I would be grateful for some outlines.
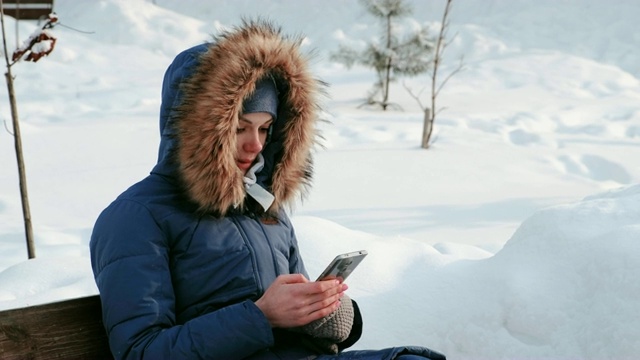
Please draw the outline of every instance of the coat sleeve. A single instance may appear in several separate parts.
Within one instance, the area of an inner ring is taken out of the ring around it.
[[[99,217],[94,228],[90,244],[92,267],[103,305],[103,319],[112,352],[116,359],[233,359],[245,357],[259,350],[272,346],[274,341],[271,327],[264,315],[253,302],[249,301],[231,305],[193,319],[181,325],[176,324],[175,300],[170,269],[169,244],[159,225],[145,206],[129,200],[116,200]]]

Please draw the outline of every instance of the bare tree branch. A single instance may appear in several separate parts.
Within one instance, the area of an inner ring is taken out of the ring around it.
[[[458,65],[444,80],[439,86],[436,91],[436,96],[452,76],[461,71],[464,69],[463,61],[463,57],[462,56]]]
[[[412,89],[407,86],[406,82],[403,81],[403,87],[405,88],[412,98],[414,98],[418,103],[421,109],[424,111],[425,108],[420,99],[420,95],[422,94],[426,87],[424,87],[419,91],[417,95],[413,93]]]
[[[12,136],[14,136],[14,135],[8,127],[7,124],[6,119],[4,120],[3,121],[5,129],[7,132],[8,133]]]

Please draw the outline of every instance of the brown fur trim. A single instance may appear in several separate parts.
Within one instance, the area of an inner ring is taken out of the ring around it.
[[[317,99],[323,84],[312,76],[309,70],[308,58],[300,52],[300,41],[282,36],[280,30],[265,22],[245,22],[242,27],[222,34],[201,57],[193,75],[182,84],[183,100],[177,111],[175,122],[177,130],[177,157],[181,179],[190,198],[204,211],[223,215],[231,209],[243,206],[246,196],[242,179],[243,175],[235,163],[235,140],[238,118],[243,99],[254,90],[256,81],[266,74],[272,74],[285,83],[287,88],[285,98],[281,103],[278,121],[285,121],[283,132],[283,156],[272,173],[271,190],[276,199],[269,211],[276,212],[291,201],[310,183],[312,166],[311,152],[316,136],[315,124],[319,108]]]

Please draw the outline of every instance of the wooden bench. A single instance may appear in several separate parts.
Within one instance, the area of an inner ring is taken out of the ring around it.
[[[38,20],[42,18],[46,18],[53,10],[53,0],[3,0],[3,13],[16,19],[17,20]]]
[[[4,360],[18,360],[27,359],[31,360],[50,359],[112,359],[101,317],[101,303],[98,295],[47,304],[8,310],[0,312],[0,358]]]

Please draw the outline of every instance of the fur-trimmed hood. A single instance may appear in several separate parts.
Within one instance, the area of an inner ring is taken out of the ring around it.
[[[312,172],[311,150],[316,138],[316,124],[319,108],[318,97],[325,85],[313,77],[309,70],[308,57],[300,51],[301,39],[282,36],[281,30],[266,22],[246,22],[240,27],[217,36],[212,43],[203,44],[187,50],[178,55],[166,71],[163,84],[160,120],[161,139],[158,162],[153,172],[176,179],[187,196],[202,211],[222,215],[233,209],[242,209],[246,204],[246,194],[243,182],[243,173],[235,163],[236,131],[243,100],[254,90],[256,81],[267,74],[273,76],[278,86],[280,101],[278,118],[274,124],[271,138],[262,151],[266,166],[257,175],[259,184],[272,193],[275,199],[269,211],[276,212],[285,205],[290,205],[297,194],[303,194],[310,183]]]

